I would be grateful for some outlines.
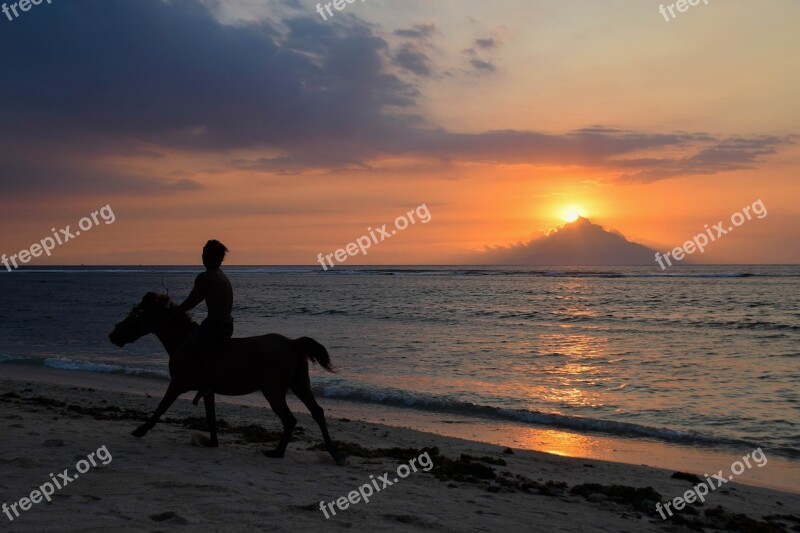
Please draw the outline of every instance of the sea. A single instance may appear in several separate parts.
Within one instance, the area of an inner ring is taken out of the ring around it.
[[[537,267],[393,266],[323,269],[303,266],[225,267],[235,289],[235,337],[277,332],[291,337],[310,336],[328,348],[337,373],[312,372],[316,397],[422,412],[464,416],[481,423],[509,422],[519,426],[562,429],[580,433],[740,451],[761,448],[769,455],[800,462],[800,267],[796,266],[682,266],[663,271],[649,267]],[[120,349],[109,342],[108,333],[148,291],[166,293],[179,302],[189,294],[198,267],[31,267],[0,274],[0,376],[5,364],[24,364],[71,371],[123,374],[146,380],[168,380],[167,356],[153,335]],[[201,305],[194,314],[199,321],[206,314]]]

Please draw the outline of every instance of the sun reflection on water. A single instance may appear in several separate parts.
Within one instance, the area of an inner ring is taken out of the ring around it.
[[[607,444],[591,436],[565,432],[553,429],[529,428],[516,428],[511,430],[509,435],[515,444],[523,448],[534,449],[560,456],[573,457],[590,457],[601,458],[609,456],[611,451],[607,448]]]

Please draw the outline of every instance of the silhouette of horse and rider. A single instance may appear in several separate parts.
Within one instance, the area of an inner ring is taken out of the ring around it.
[[[327,449],[337,464],[343,464],[344,459],[329,435],[323,409],[317,403],[312,393],[309,374],[309,360],[333,372],[329,354],[321,344],[307,336],[293,340],[278,334],[269,334],[255,337],[233,338],[233,320],[232,315],[233,293],[231,284],[221,267],[228,249],[218,240],[209,240],[203,249],[202,259],[206,270],[197,276],[192,290],[183,303],[177,305],[166,295],[149,292],[114,329],[109,336],[112,343],[121,347],[151,333],[160,340],[169,356],[170,383],[164,396],[152,416],[132,433],[137,437],[144,437],[180,395],[190,391],[198,391],[193,401],[195,405],[203,398],[211,438],[203,444],[209,447],[218,447],[215,410],[215,394],[238,396],[261,391],[282,423],[283,432],[276,449],[263,452],[269,457],[282,458],[297,422],[285,400],[290,388],[309,410],[321,430]],[[187,313],[204,300],[207,306],[209,316],[198,326]]]

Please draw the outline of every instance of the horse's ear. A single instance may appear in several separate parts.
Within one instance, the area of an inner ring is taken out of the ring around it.
[[[142,304],[149,305],[151,305],[155,303],[158,299],[158,294],[157,294],[153,292],[149,292],[143,297],[142,302]]]

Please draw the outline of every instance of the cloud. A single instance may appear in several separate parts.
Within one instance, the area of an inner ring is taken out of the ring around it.
[[[224,149],[265,143],[278,144],[314,131],[336,133],[331,126],[369,136],[390,106],[407,107],[414,103],[415,90],[408,84],[382,71],[386,43],[363,25],[326,25],[307,17],[288,19],[281,27],[265,22],[232,27],[221,24],[203,7],[192,1],[176,3],[87,0],[53,6],[47,17],[37,18],[25,31],[0,33],[4,48],[19,50],[4,66],[11,76],[3,79],[4,98],[0,110],[10,116],[9,129],[41,139],[43,133],[52,138],[78,130],[95,135],[128,136],[162,145],[201,149]],[[59,42],[57,48],[40,45],[46,33],[48,42]]]
[[[437,31],[435,24],[420,24],[408,29],[399,29],[394,31],[394,34],[398,36],[411,39],[424,40],[434,35]]]
[[[430,65],[430,60],[426,54],[420,51],[413,44],[403,44],[393,56],[395,64],[411,72],[420,76],[431,76],[432,72]]]
[[[498,47],[499,43],[496,39],[492,38],[482,38],[484,39],[478,38],[475,42],[476,47],[486,50],[490,50]]]
[[[408,41],[399,45],[397,49],[391,56],[394,64],[407,71],[422,77],[431,77],[434,72],[432,66],[432,62],[425,51],[434,48],[429,40],[438,30],[434,24],[418,24],[411,28],[394,30],[393,35],[402,37]]]
[[[648,133],[594,126],[559,134],[529,131],[505,130],[471,134],[460,134],[443,131],[429,131],[416,137],[408,147],[409,153],[424,154],[455,160],[470,162],[529,164],[538,165],[573,165],[604,170],[624,181],[650,182],[678,177],[711,175],[723,172],[757,167],[765,157],[794,142],[794,136],[716,137],[706,133]],[[635,156],[643,152],[664,152],[672,155],[655,158]]]
[[[15,142],[24,153],[0,158],[0,192],[19,188],[7,171],[15,160],[17,168],[44,148],[55,154],[80,153],[89,161],[130,144],[182,150],[223,151],[238,148],[267,147],[296,156],[312,150],[331,155],[329,165],[336,166],[369,155],[371,139],[387,141],[393,130],[407,131],[414,117],[403,117],[401,110],[412,106],[418,93],[415,87],[385,70],[386,41],[374,35],[368,26],[360,23],[324,25],[310,17],[294,17],[279,23],[261,22],[232,26],[221,23],[201,4],[188,0],[184,2],[86,0],[80,3],[58,3],[17,25],[10,25],[0,32],[0,48],[16,52],[8,55],[0,85],[0,141]],[[46,174],[30,186],[57,184],[72,176],[67,173]]]
[[[779,146],[793,144],[793,136],[754,136],[750,138],[716,138],[704,136],[694,143],[697,147],[695,153],[682,157],[670,158],[646,158],[609,161],[609,165],[617,169],[623,170],[619,180],[645,183],[691,175],[711,175],[723,172],[755,168],[762,162],[764,158],[777,152]],[[635,172],[624,172],[628,169],[635,169]]]
[[[473,71],[483,75],[493,74],[497,69],[493,59],[489,57],[485,57],[486,55],[490,56],[500,48],[502,42],[499,37],[486,37],[475,39],[472,47],[465,49],[462,53],[468,57],[468,63]],[[479,57],[479,52],[483,53],[484,57]]]
[[[37,191],[43,195],[130,194],[145,195],[179,193],[200,190],[204,187],[196,181],[185,177],[167,177],[155,176],[119,165],[90,164],[84,161],[74,161],[67,157],[27,158],[23,159],[7,150],[0,150],[0,189],[4,194],[11,195],[28,191]]]
[[[483,60],[477,59],[471,59],[470,64],[477,70],[487,72],[494,72],[497,68],[491,63]]]
[[[621,181],[649,182],[688,176],[705,176],[723,172],[756,167],[780,146],[792,143],[792,137],[757,136],[737,142],[734,149],[729,139],[716,137],[703,133],[650,133],[594,127],[557,134],[529,131],[505,130],[471,134],[456,133],[441,129],[433,129],[417,125],[398,133],[386,142],[376,138],[371,144],[352,147],[346,152],[354,157],[347,158],[337,148],[334,154],[321,145],[316,151],[287,157],[263,158],[252,160],[236,159],[236,167],[265,172],[300,172],[307,168],[335,168],[368,169],[368,159],[382,156],[407,156],[444,162],[460,162],[494,164],[566,165],[604,170]],[[657,158],[634,157],[642,152],[663,152],[689,154]]]
[[[258,11],[259,2],[237,3],[236,10],[217,0],[169,2],[158,0],[84,0],[55,3],[0,31],[0,48],[14,52],[4,56],[0,95],[0,193],[56,189],[76,193],[93,189],[122,192],[137,189],[176,194],[201,187],[194,181],[151,175],[132,165],[105,163],[113,155],[134,159],[181,151],[216,154],[232,168],[275,174],[299,173],[309,169],[365,169],[378,158],[406,155],[437,161],[578,165],[608,169],[623,179],[646,182],[692,174],[703,175],[756,166],[790,139],[757,135],[719,138],[703,133],[658,133],[627,131],[598,126],[562,133],[511,130],[464,133],[448,131],[422,117],[417,105],[423,80],[439,70],[426,52],[427,40],[439,31],[434,24],[421,24],[392,32],[407,41],[393,48],[375,26],[350,15],[325,23],[312,13],[303,14],[292,1],[282,3],[271,19]],[[468,59],[474,72],[493,73],[497,67],[472,49]],[[496,51],[500,40],[481,37],[473,46],[483,51]],[[226,156],[235,150],[271,156]]]
[[[576,221],[565,225],[544,236],[522,243],[507,247],[492,247],[481,253],[474,255],[468,260],[468,264],[537,265],[603,266],[612,265],[654,265],[654,251],[640,244],[629,241],[620,233],[592,223],[587,218],[579,217]]]

